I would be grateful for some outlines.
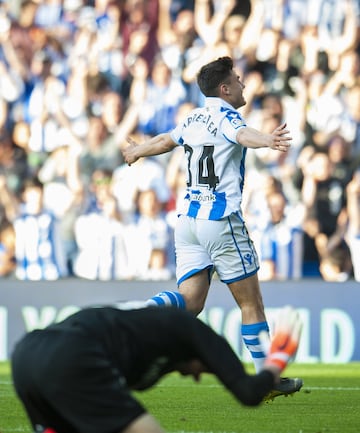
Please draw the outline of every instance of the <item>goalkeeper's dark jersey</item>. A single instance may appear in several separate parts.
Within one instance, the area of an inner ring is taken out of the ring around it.
[[[148,388],[158,381],[163,375],[175,370],[177,363],[194,359],[199,359],[239,400],[252,405],[250,400],[254,398],[254,404],[261,400],[262,396],[273,388],[273,376],[268,372],[264,372],[259,376],[256,385],[252,377],[250,390],[247,383],[248,377],[240,361],[225,339],[217,334],[209,327],[189,313],[175,308],[148,308],[133,310],[121,310],[110,307],[84,309],[71,316],[62,322],[51,326],[41,332],[70,333],[80,333],[89,337],[89,344],[100,345],[115,367],[121,371],[129,388],[140,390]]]

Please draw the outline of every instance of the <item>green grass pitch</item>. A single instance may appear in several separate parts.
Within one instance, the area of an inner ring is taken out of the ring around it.
[[[360,433],[360,363],[351,363],[346,365],[292,365],[287,370],[287,375],[303,377],[304,381],[303,389],[293,397],[280,397],[271,402],[256,408],[247,408],[238,404],[232,396],[211,376],[203,375],[201,382],[197,385],[189,378],[183,378],[176,374],[168,375],[153,389],[136,395],[157,419],[168,433]],[[0,363],[0,433],[20,432],[32,433],[20,403],[15,396],[11,381],[9,363]],[[253,367],[247,366],[250,372]]]

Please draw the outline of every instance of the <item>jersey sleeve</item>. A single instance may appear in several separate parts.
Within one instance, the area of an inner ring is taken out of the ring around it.
[[[170,132],[170,136],[173,141],[179,145],[183,146],[183,141],[181,138],[182,136],[183,126],[182,124],[179,124]]]
[[[221,125],[221,130],[224,137],[228,140],[235,143],[237,142],[236,137],[237,134],[240,128],[242,128],[246,127],[246,124],[238,112],[234,111],[229,111],[224,118]]]

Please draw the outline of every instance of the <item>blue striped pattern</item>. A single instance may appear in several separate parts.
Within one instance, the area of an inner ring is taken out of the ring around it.
[[[261,236],[259,244],[260,256],[262,260],[270,260],[274,262],[275,268],[276,278],[281,279],[297,279],[302,277],[303,253],[303,230],[299,227],[293,227],[286,217],[284,220],[277,224],[273,224],[269,223],[261,232]]]
[[[163,291],[151,298],[147,301],[147,306],[172,306],[181,309],[185,309],[185,301],[183,297],[179,292],[169,291]]]
[[[266,356],[263,350],[258,337],[261,331],[265,331],[269,332],[269,328],[267,322],[261,322],[253,324],[242,324],[241,329],[243,340],[246,346],[250,352],[253,360],[265,360]]]
[[[54,280],[67,275],[61,239],[59,235],[56,219],[50,212],[42,211],[39,215],[34,215],[25,213],[16,218],[14,222],[14,226],[17,239],[16,246],[16,277],[20,280]]]

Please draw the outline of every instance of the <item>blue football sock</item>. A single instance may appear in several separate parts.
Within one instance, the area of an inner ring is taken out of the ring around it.
[[[185,303],[185,301],[183,297],[179,292],[171,291],[163,291],[146,301],[146,305],[149,306],[171,306],[176,307],[180,309],[184,309],[186,308]]]
[[[266,354],[264,352],[259,340],[259,333],[264,330],[269,333],[269,327],[266,321],[253,324],[243,324],[241,327],[241,331],[244,343],[250,352],[255,367],[256,373],[262,370],[263,365],[266,358]]]

